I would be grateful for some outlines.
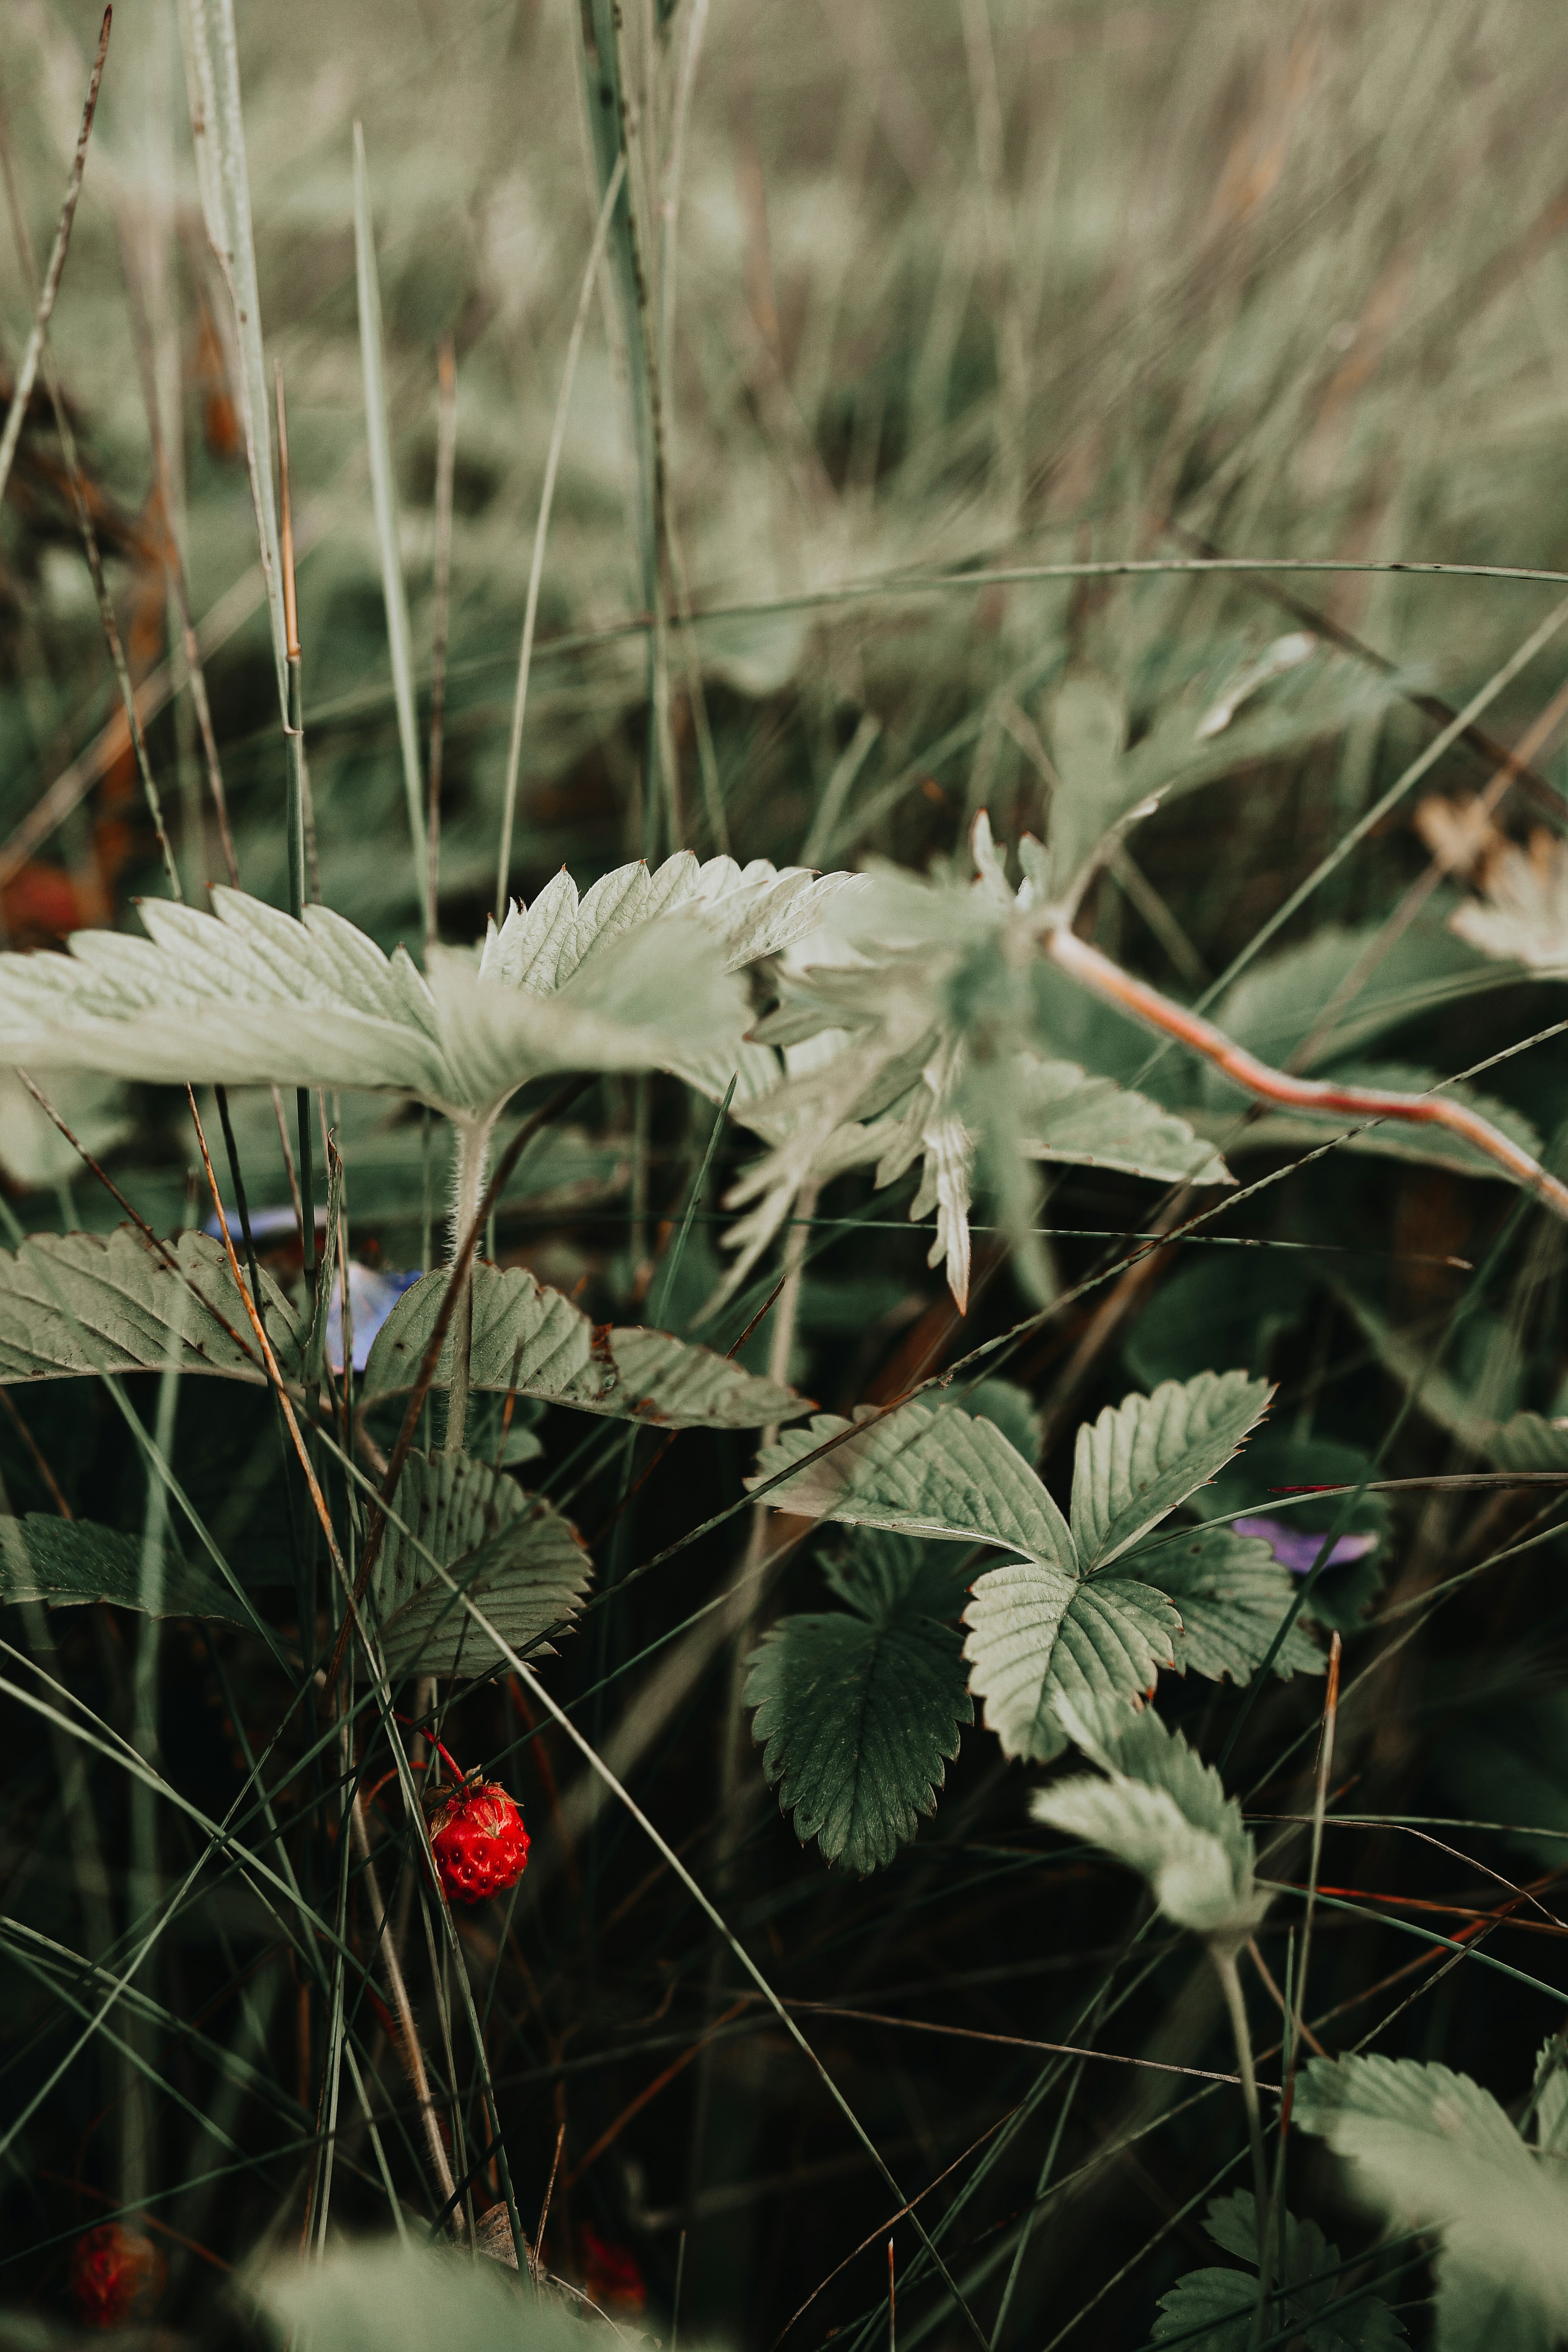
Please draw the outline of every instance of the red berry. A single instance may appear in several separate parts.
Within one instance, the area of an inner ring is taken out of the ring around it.
[[[79,2318],[87,2326],[106,2329],[121,2326],[130,2318],[146,2316],[166,2282],[167,2271],[163,2256],[146,2237],[116,2222],[107,2222],[86,2232],[73,2246],[69,2267],[70,2291]]]
[[[443,1890],[449,1901],[477,1903],[514,1885],[526,1867],[530,1840],[515,1801],[500,1785],[481,1780],[463,1783],[439,1806],[431,1822],[431,1843]]]

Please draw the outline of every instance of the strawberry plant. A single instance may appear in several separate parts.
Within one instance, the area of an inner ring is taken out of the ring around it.
[[[1568,1776],[1560,1587],[1565,1535],[1568,865],[1558,447],[1565,312],[1550,149],[1568,41],[1542,0],[1398,10],[844,0],[813,14],[678,0],[371,14],[163,0],[113,16],[66,0],[6,23],[0,643],[0,2339],[49,2348],[79,2326],[192,2346],[668,2345],[1334,2347],[1543,2352],[1568,2339],[1562,1948]]]

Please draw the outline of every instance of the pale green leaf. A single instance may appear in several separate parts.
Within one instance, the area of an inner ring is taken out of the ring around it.
[[[477,1675],[491,1670],[503,1656],[430,1562],[433,1557],[513,1650],[525,1651],[548,1631],[574,1616],[592,1575],[592,1562],[572,1526],[544,1499],[524,1495],[510,1478],[465,1455],[414,1453],[407,1457],[393,1507],[409,1532],[389,1520],[373,1581],[372,1612],[389,1672],[396,1679],[417,1674]]]
[[[279,2263],[258,2282],[258,2297],[279,2338],[315,2347],[319,2352],[578,2352],[584,2332],[577,2310],[549,2291],[519,2294],[518,2273],[499,2260],[475,2258],[468,2248],[398,2242],[389,2238],[333,2247],[316,2263]]]
[[[1173,1664],[1179,1615],[1159,1592],[1133,1580],[1102,1576],[1086,1579],[1037,1559],[998,1567],[977,1578],[964,1618],[972,1690],[984,1702],[984,1723],[998,1734],[1005,1756],[1045,1761],[1058,1754],[1065,1743],[1057,1709],[1058,1698],[1131,1701],[1152,1687],[1160,1669]]]
[[[1521,2138],[1496,2100],[1468,2077],[1440,2065],[1375,2056],[1346,2056],[1336,2061],[1312,2060],[1299,2085],[1293,2116],[1296,2126],[1322,2138],[1347,2164],[1358,2196],[1398,2230],[1442,2231],[1442,2247],[1436,2264],[1437,2352],[1551,2352],[1568,2331],[1568,2183],[1562,2162],[1537,2154]]]
[[[82,1156],[50,1119],[11,1069],[0,1067],[0,1168],[18,1191],[36,1191],[72,1181],[83,1173]],[[71,1129],[85,1150],[101,1160],[134,1131],[125,1088],[113,1080],[73,1072],[30,1069],[28,1074]]]
[[[1537,2058],[1535,2079],[1537,2085],[1533,2137],[1541,2149],[1552,2151],[1560,2158],[1568,2157],[1568,2068],[1563,2062],[1564,2054],[1554,2037],[1543,2043]]]
[[[1090,1706],[1075,1705],[1070,1694],[1054,1703],[1060,1726],[1102,1767],[1107,1778],[1076,1777],[1036,1792],[1030,1802],[1033,1818],[1100,1845],[1145,1878],[1163,1914],[1174,1924],[1211,1939],[1244,1940],[1262,1916],[1269,1898],[1253,1885],[1254,1848],[1237,1801],[1226,1798],[1217,1773],[1195,1756],[1179,1732],[1169,1732],[1151,1708],[1133,1714],[1092,1694]]]
[[[834,1415],[816,1415],[806,1429],[791,1430],[761,1455],[753,1486],[851,1429],[855,1433],[768,1495],[772,1507],[813,1518],[991,1544],[1067,1568],[1076,1565],[1068,1528],[1037,1475],[992,1422],[949,1405],[934,1408],[915,1402],[857,1426]]]
[[[0,1058],[29,1066],[36,1062],[158,1082],[268,1083],[398,1089],[452,1114],[488,1114],[531,1076],[568,1069],[640,1070],[671,1064],[684,1049],[712,1051],[739,1037],[748,1016],[740,983],[725,974],[722,943],[692,910],[626,929],[578,961],[567,982],[549,994],[506,980],[500,968],[469,951],[433,949],[425,978],[400,947],[391,959],[344,919],[315,906],[300,921],[229,888],[213,888],[214,914],[161,900],[141,904],[146,940],[104,930],[73,934],[69,951],[0,956]]]
[[[707,1349],[641,1327],[603,1328],[520,1266],[504,1269],[482,1264],[474,1266],[470,1384],[474,1391],[510,1391],[582,1411],[672,1427],[755,1428],[809,1411],[808,1402]],[[448,1276],[439,1271],[424,1276],[400,1297],[372,1345],[361,1392],[366,1398],[409,1390],[416,1379],[444,1297]],[[453,1340],[447,1328],[434,1385],[444,1390],[449,1383]]]
[[[15,1253],[0,1253],[0,1381],[12,1381],[147,1370],[212,1373],[264,1384],[266,1377],[256,1339],[221,1241],[187,1232],[167,1245],[180,1271],[164,1263],[135,1232],[123,1226],[103,1237],[82,1234],[33,1236]],[[262,1313],[268,1335],[286,1379],[299,1370],[300,1339],[292,1309],[274,1284],[262,1274]]]
[[[1235,1181],[1213,1145],[1197,1135],[1187,1122],[1145,1097],[1106,1077],[1091,1076],[1072,1062],[1042,1062],[1018,1057],[1018,1120],[1026,1156],[1056,1162],[1101,1167],[1161,1181],[1184,1181],[1209,1185],[1231,1184]]]
[[[756,1709],[753,1735],[764,1747],[763,1769],[803,1843],[816,1837],[825,1859],[864,1874],[891,1862],[899,1845],[915,1833],[920,1816],[932,1814],[947,1761],[957,1754],[961,1726],[973,1719],[956,1632],[912,1612],[881,1623],[850,1613],[788,1616],[770,1631],[752,1656],[744,1702]]]
[[[1225,1526],[1205,1526],[1167,1534],[1123,1557],[1123,1572],[1143,1578],[1174,1603],[1183,1626],[1174,1644],[1175,1671],[1244,1683],[1258,1669],[1296,1593],[1296,1583],[1262,1538],[1240,1537]],[[1309,1632],[1298,1618],[1275,1660],[1274,1671],[1284,1679],[1295,1672],[1322,1673],[1324,1661]]]
[[[700,864],[689,852],[680,852],[652,871],[640,861],[608,873],[581,897],[564,868],[537,895],[531,908],[514,901],[499,930],[492,921],[488,929],[482,966],[485,975],[537,993],[556,991],[574,976],[590,953],[600,953],[626,932],[684,909],[718,942],[725,969],[733,971],[765,955],[776,954],[819,927],[837,901],[866,888],[863,877],[848,874],[819,875],[805,867],[778,868],[760,858],[742,867],[726,856]]]
[[[1043,1444],[1045,1428],[1028,1391],[1017,1384],[999,1376],[980,1380],[960,1402],[960,1408],[973,1416],[988,1419],[995,1424],[1019,1456],[1033,1467],[1037,1465]]]
[[[1226,993],[1213,1017],[1227,1035],[1275,1066],[1289,1063],[1316,1072],[1423,1014],[1505,984],[1510,976],[1454,937],[1441,921],[1431,916],[1416,920],[1390,948],[1377,923],[1355,930],[1326,924],[1305,940],[1253,963]],[[1292,1059],[1310,1035],[1317,1039],[1310,1058],[1302,1066]],[[1338,1006],[1327,1029],[1323,1027],[1324,1011],[1332,1001]]]
[[[1204,1372],[1184,1382],[1165,1382],[1149,1397],[1131,1396],[1078,1431],[1071,1504],[1072,1531],[1086,1571],[1111,1561],[1225,1465],[1265,1413],[1273,1388],[1241,1372]]]
[[[144,1580],[142,1538],[85,1521],[30,1513],[24,1518],[0,1517],[0,1604],[35,1600],[54,1607],[104,1601],[166,1618],[187,1617],[226,1620],[248,1625],[255,1621],[241,1597],[199,1566],[187,1562],[170,1548],[154,1564],[152,1588]]]

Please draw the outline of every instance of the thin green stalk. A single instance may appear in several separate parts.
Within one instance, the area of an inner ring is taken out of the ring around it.
[[[48,328],[62,274],[83,179],[87,153],[110,32],[111,10],[106,6],[68,179],[48,263],[36,297],[33,324],[10,394],[4,433],[0,435],[0,499],[4,499],[47,340]],[[25,264],[31,275],[31,249],[26,250]]]
[[[363,378],[368,449],[397,725],[415,873],[416,896],[426,937],[431,929],[430,881],[416,705],[411,632],[402,562],[384,363],[381,306],[363,126],[356,119],[353,128],[354,226],[361,355]]]
[[[524,725],[544,555],[571,397],[595,286],[626,173],[625,157],[617,156],[602,200],[567,348],[542,488],[534,536],[508,747],[498,864],[495,916],[498,924],[505,919]]]
[[[168,1489],[148,1466],[140,1571],[141,1622],[137,1629],[132,1682],[132,1738],[137,1752],[151,1765],[159,1765],[159,1654],[168,1520]],[[155,1795],[148,1783],[137,1779],[131,1788],[131,1872],[128,1895],[133,1916],[153,1910],[160,1890]],[[127,2078],[122,2111],[121,2191],[129,2200],[142,2197],[148,2189],[153,2123],[139,2074]],[[181,1290],[170,1326],[158,1391],[154,1439],[157,1454],[165,1461],[172,1459],[180,1388],[178,1360],[182,1343],[184,1293]],[[140,2042],[139,2029],[132,2023],[130,2035]]]
[[[637,494],[637,547],[642,609],[647,619],[647,721],[644,779],[646,855],[657,847],[657,817],[662,814],[667,848],[679,848],[682,835],[679,775],[670,727],[664,459],[656,334],[634,192],[619,0],[583,0],[580,21],[589,131],[601,203],[609,190],[617,160],[626,166],[618,199],[612,206],[610,247],[627,382]]]
[[[277,509],[274,493],[258,287],[254,247],[233,0],[184,0],[180,19],[184,40],[188,102],[198,184],[207,236],[227,288],[241,358],[237,384],[261,566],[270,619],[280,713],[288,721],[287,645]]]

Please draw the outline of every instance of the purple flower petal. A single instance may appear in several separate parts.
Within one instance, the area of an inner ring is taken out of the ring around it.
[[[1322,1548],[1324,1531],[1310,1531],[1265,1516],[1240,1517],[1232,1523],[1237,1535],[1261,1538],[1269,1544],[1278,1561],[1294,1574],[1304,1575],[1311,1570]],[[1373,1532],[1345,1535],[1336,1540],[1329,1556],[1327,1566],[1342,1565],[1360,1559],[1374,1549],[1379,1538]]]

